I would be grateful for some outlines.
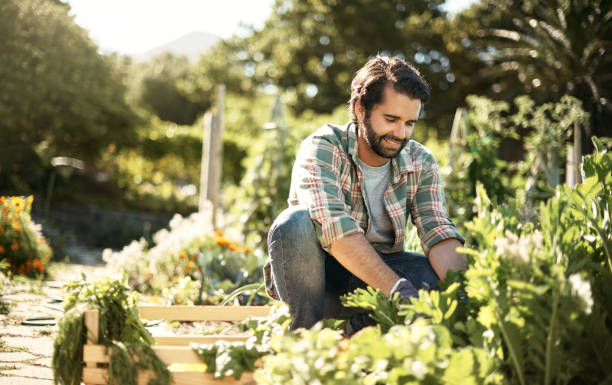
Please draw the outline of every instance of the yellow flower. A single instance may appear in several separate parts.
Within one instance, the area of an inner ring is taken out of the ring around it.
[[[24,201],[20,198],[18,197],[11,197],[11,201],[19,210],[19,208],[23,209],[24,205]]]
[[[230,241],[224,238],[220,237],[216,239],[215,243],[218,245],[223,246],[221,247],[226,246],[230,244]]]
[[[34,198],[33,195],[29,195],[27,199],[27,203],[28,209],[31,209]]]
[[[180,253],[180,258],[182,259],[186,259],[187,257],[187,253],[183,251],[183,252]]]

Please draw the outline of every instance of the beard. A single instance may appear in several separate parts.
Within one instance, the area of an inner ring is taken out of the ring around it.
[[[388,134],[384,135],[378,135],[375,133],[371,123],[370,117],[366,115],[364,121],[365,135],[365,139],[367,143],[374,152],[378,155],[384,158],[393,158],[397,156],[401,150],[405,147],[408,142],[408,139],[397,138],[392,135]],[[401,143],[397,149],[389,149],[385,147],[382,142],[383,139],[387,139],[395,141]]]

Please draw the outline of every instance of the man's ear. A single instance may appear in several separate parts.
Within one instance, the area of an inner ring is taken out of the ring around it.
[[[356,116],[359,121],[363,121],[365,117],[365,109],[361,103],[360,99],[359,101],[358,99],[355,104],[355,110]]]

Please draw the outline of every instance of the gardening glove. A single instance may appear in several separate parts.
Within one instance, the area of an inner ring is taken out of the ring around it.
[[[401,299],[418,298],[418,292],[416,288],[409,279],[405,278],[401,278],[393,285],[390,294],[392,298],[395,293],[399,293],[399,298]]]

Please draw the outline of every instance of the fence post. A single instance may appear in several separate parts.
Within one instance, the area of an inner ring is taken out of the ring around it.
[[[221,84],[216,87],[217,99],[216,113],[214,114],[207,112],[204,119],[203,148],[200,183],[199,210],[202,213],[208,205],[212,211],[212,221],[213,227],[217,227],[217,212],[219,205],[219,195],[222,167],[222,140],[224,128],[225,100],[225,85]]]

